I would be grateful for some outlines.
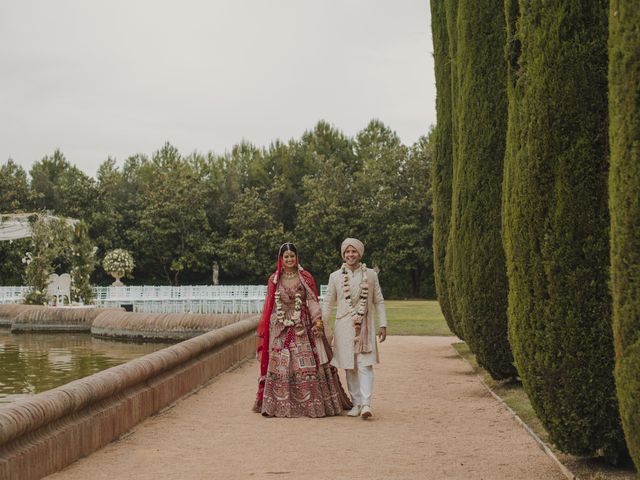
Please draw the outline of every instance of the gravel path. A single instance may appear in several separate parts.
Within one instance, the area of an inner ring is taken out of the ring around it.
[[[139,425],[127,435],[90,456],[47,478],[54,480],[177,479],[368,479],[537,479],[565,479],[557,467],[513,418],[487,391],[469,365],[458,356],[451,346],[454,337],[408,337],[390,336],[381,347],[381,364],[376,367],[376,384],[374,388],[374,418],[367,420],[343,416],[319,419],[266,419],[250,410],[254,399],[258,366],[256,361],[250,361],[218,377],[206,387]]]

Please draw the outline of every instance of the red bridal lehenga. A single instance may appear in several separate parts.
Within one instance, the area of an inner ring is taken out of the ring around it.
[[[312,277],[306,272],[302,272],[293,279],[273,285],[273,275],[270,280],[262,323],[262,330],[259,334],[264,342],[262,348],[266,347],[268,342],[268,351],[262,350],[261,375],[258,393],[253,410],[266,416],[283,417],[319,417],[339,415],[342,410],[352,407],[340,383],[336,369],[330,366],[322,349],[330,350],[323,338],[314,335],[311,329],[312,323],[311,319],[319,316],[320,308],[314,292],[315,284]],[[281,312],[279,320],[277,312],[277,300],[273,300],[278,294]],[[300,295],[299,306],[299,317],[296,313],[296,294]],[[294,321],[293,325],[286,324]]]

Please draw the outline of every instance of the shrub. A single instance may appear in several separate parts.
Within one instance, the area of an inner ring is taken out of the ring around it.
[[[626,0],[612,0],[610,4],[609,27],[609,99],[611,162],[609,178],[609,208],[611,215],[611,281],[613,297],[613,326],[616,356],[615,374],[621,417],[629,450],[636,467],[640,468],[640,210],[640,104],[640,54],[640,12],[636,3]]]
[[[445,265],[446,247],[449,231],[451,212],[452,153],[451,68],[445,6],[445,0],[431,0],[430,5],[431,9],[432,31],[434,50],[434,64],[437,94],[436,99],[437,123],[434,134],[434,156],[432,165],[433,217],[433,240],[434,274],[437,297],[443,314],[450,330],[461,338],[462,332],[456,325],[451,306],[451,301],[446,276]]]
[[[446,271],[454,280],[453,297],[456,304],[455,313],[456,322],[461,325],[465,340],[481,365],[497,380],[516,376],[507,331],[507,277],[501,237],[501,195],[507,108],[506,91],[506,70],[503,59],[505,36],[503,2],[496,0],[483,0],[479,3],[460,2],[457,7],[456,28],[451,32],[457,36],[455,58],[452,73],[455,85],[453,114],[455,118],[451,220],[450,241],[447,254],[452,256],[451,271]]]
[[[606,2],[519,2],[510,0],[506,3],[508,40],[509,90],[509,120],[503,201],[503,233],[509,281],[509,333],[515,359],[525,389],[538,416],[559,448],[572,454],[591,455],[602,449],[612,462],[625,451],[614,390],[610,296],[607,284],[609,258],[607,194],[607,21]]]

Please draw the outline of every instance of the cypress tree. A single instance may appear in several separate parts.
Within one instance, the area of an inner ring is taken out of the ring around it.
[[[607,2],[566,0],[551,2],[506,1],[509,79],[509,124],[503,195],[503,232],[509,282],[509,334],[517,367],[525,389],[538,416],[558,448],[573,454],[592,455],[601,447],[612,462],[624,451],[624,441],[619,422],[613,375],[613,351],[610,299],[607,284],[609,258],[607,194]]]
[[[446,246],[448,237],[451,212],[452,151],[451,122],[451,72],[445,6],[444,0],[432,0],[430,4],[431,12],[431,22],[434,52],[434,66],[437,92],[436,101],[437,123],[434,134],[435,142],[432,167],[433,217],[433,241],[434,273],[437,296],[442,312],[451,331],[457,335],[462,336],[453,318],[450,302],[449,290],[446,277],[445,264]]]
[[[455,233],[455,226],[453,222],[452,213],[454,209],[453,186],[453,166],[458,150],[457,140],[458,122],[457,112],[458,88],[457,47],[457,14],[458,0],[444,0],[444,10],[446,21],[447,31],[450,84],[450,103],[451,137],[450,194],[450,202],[449,229],[445,249],[444,268],[445,272],[444,279],[448,294],[453,331],[459,338],[464,340],[464,334],[462,327],[455,297],[456,293],[456,280],[453,269],[454,256],[453,252]]]
[[[613,326],[616,357],[615,375],[622,422],[630,454],[636,466],[640,469],[640,102],[640,11],[636,2],[625,0],[611,0],[609,22],[609,101],[611,162],[609,180],[609,208],[611,216],[611,281],[613,297]]]
[[[501,195],[507,114],[506,83],[506,67],[504,61],[505,29],[503,0],[482,0],[478,2],[459,2],[457,8],[457,39],[455,63],[456,103],[454,113],[456,117],[453,168],[452,209],[450,243],[454,284],[454,299],[456,303],[456,319],[461,325],[465,340],[481,365],[497,380],[516,376],[507,333],[507,282],[505,261],[501,237]]]

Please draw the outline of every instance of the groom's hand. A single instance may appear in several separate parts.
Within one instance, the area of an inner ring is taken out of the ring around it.
[[[380,342],[384,342],[386,338],[386,327],[380,327],[378,334],[379,340]]]
[[[323,320],[317,319],[314,323],[311,329],[314,335],[319,337],[320,336],[324,334],[324,325],[322,321]]]

